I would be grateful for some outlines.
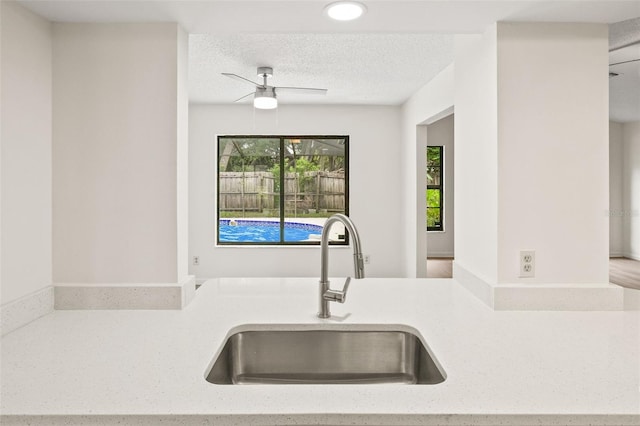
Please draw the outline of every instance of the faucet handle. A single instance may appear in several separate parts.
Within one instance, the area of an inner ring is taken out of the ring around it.
[[[326,291],[323,295],[323,299],[328,301],[332,301],[341,303],[345,302],[348,289],[349,285],[350,285],[351,277],[347,277],[344,286],[342,290],[334,290],[330,289]]]
[[[350,284],[351,278],[352,277],[347,277],[344,284],[342,292],[344,294],[344,298],[346,298],[346,295]],[[344,300],[343,301],[344,303]]]

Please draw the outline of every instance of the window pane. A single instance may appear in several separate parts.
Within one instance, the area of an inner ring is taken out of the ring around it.
[[[443,176],[443,146],[429,146],[427,149],[427,164],[426,168],[427,180],[427,191],[426,195],[427,201],[427,229],[441,231],[442,225]]]
[[[428,146],[427,149],[427,185],[442,185],[442,147],[438,146]]]
[[[285,186],[284,190],[285,204],[285,242],[304,241],[319,241],[326,218],[336,213],[346,213],[346,178],[345,167],[346,139],[305,138],[297,139],[284,139]],[[331,228],[330,241],[345,241],[343,224],[337,223]]]
[[[327,218],[336,213],[348,214],[348,184],[347,179],[348,137],[257,137],[218,136],[218,153],[217,218],[218,242],[224,244],[282,244],[286,243],[319,244],[322,230]],[[337,223],[331,230],[330,239],[332,243],[346,244],[344,225]]]
[[[274,174],[274,169],[279,167],[280,155],[280,138],[243,138],[221,137],[219,141],[218,154],[218,188],[219,242],[245,243],[250,242],[266,243],[280,241],[280,219],[279,182]]]
[[[440,207],[441,193],[440,189],[427,189],[427,208]]]
[[[442,178],[441,167],[437,167],[429,166],[427,168],[427,184],[430,185],[434,185],[438,186],[442,184]]]
[[[433,166],[440,167],[442,163],[441,164],[442,151],[442,147],[438,146],[428,146],[427,149],[427,166]]]
[[[440,228],[441,226],[441,209],[439,208],[428,208],[427,211],[427,227],[430,228]]]

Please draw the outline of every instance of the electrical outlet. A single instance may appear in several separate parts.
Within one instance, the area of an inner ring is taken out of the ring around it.
[[[526,278],[535,277],[535,250],[524,250],[520,252],[520,277]]]
[[[364,264],[370,264],[370,255],[365,255],[363,256],[364,260]]]
[[[193,265],[199,265],[199,256],[193,256],[193,262],[192,260]]]

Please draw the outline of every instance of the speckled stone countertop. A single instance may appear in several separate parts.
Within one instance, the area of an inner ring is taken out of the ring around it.
[[[194,301],[182,311],[56,311],[3,337],[1,344],[1,416],[3,426],[15,424],[80,425],[140,424],[151,425],[215,424],[220,425],[247,424],[264,425],[281,424],[446,425],[552,425],[640,425],[640,311],[589,312],[494,312],[452,280],[388,279],[352,280],[346,304],[330,304],[336,319],[316,319],[317,278],[211,279],[198,290]],[[370,324],[387,327],[401,325],[417,329],[447,374],[447,379],[438,385],[215,385],[204,380],[207,368],[231,330],[253,324],[281,328],[284,324],[316,328]]]

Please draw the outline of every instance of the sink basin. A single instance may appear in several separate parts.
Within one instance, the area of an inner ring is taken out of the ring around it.
[[[436,384],[445,381],[445,375],[421,339],[414,333],[402,330],[323,329],[301,330],[243,330],[229,335],[207,373],[206,380],[215,384],[388,384]]]

